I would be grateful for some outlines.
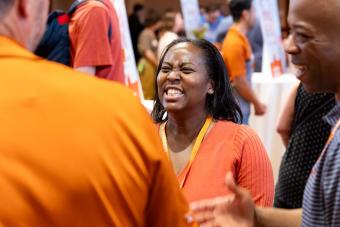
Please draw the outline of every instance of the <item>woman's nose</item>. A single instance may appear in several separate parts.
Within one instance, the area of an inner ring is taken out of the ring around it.
[[[172,70],[168,73],[167,78],[167,79],[172,81],[179,80],[180,80],[180,71],[178,70]]]

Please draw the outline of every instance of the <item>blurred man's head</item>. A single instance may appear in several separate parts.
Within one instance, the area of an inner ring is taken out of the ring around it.
[[[145,21],[145,12],[144,5],[143,5],[139,3],[138,3],[134,5],[133,9],[133,13],[138,17],[139,21],[139,22],[143,24]]]
[[[302,82],[307,91],[314,92],[331,92],[339,94],[340,78],[340,19],[338,15],[340,11],[340,0],[291,0],[288,20],[292,30],[292,34],[286,47],[286,52],[292,55],[292,61],[297,67],[297,76]]]
[[[253,5],[253,1],[251,0],[230,0],[229,5],[230,11],[233,18],[234,22],[243,22],[247,25],[248,29],[250,29],[255,25],[256,21],[256,17],[255,8]]]
[[[44,32],[48,13],[49,5],[50,0],[0,0],[0,35],[6,36],[17,41],[26,48],[33,51],[36,47],[40,40]]]
[[[150,28],[155,31],[159,29],[161,26],[161,17],[155,10],[151,9],[149,10],[148,11],[146,16],[145,25],[146,27]]]
[[[206,18],[207,22],[212,24],[212,23],[216,22],[219,16],[221,16],[221,14],[220,10],[217,5],[211,5],[207,7],[206,8]]]

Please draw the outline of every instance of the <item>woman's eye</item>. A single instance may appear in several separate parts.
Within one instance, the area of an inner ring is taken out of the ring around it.
[[[166,73],[170,72],[171,69],[168,67],[162,67],[161,70],[162,73]]]
[[[183,68],[181,71],[185,74],[189,74],[195,71],[191,70],[193,69],[187,68]]]

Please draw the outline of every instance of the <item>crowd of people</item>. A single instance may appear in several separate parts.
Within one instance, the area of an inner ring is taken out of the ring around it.
[[[50,0],[0,0],[0,227],[36,226],[151,226],[173,227],[192,226],[249,227],[340,226],[340,130],[340,76],[340,46],[339,17],[340,3],[336,0],[323,1],[291,0],[289,11],[290,36],[285,48],[297,70],[297,78],[302,82],[293,87],[278,125],[278,131],[287,149],[282,161],[278,180],[275,191],[272,167],[266,151],[255,131],[247,125],[252,104],[257,115],[264,115],[267,107],[257,97],[251,86],[251,75],[256,66],[254,62],[259,28],[252,0],[228,0],[230,15],[220,12],[221,7],[211,6],[201,9],[202,39],[189,39],[185,37],[181,13],[168,9],[162,15],[137,3],[129,19],[129,23],[136,60],[145,98],[154,100],[153,110],[149,115],[138,98],[125,86],[123,63],[124,58],[117,14],[110,0],[75,0],[67,13],[51,13],[49,18]],[[54,52],[62,49],[59,55],[45,55],[51,48]],[[70,60],[62,63],[61,58]]]

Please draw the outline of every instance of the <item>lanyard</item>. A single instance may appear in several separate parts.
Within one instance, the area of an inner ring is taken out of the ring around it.
[[[193,162],[198,152],[199,148],[208,129],[212,121],[212,119],[210,116],[206,118],[205,122],[198,135],[191,151],[190,159],[184,170],[184,173],[182,179],[179,179],[180,183],[180,188],[183,188],[184,185],[191,168]],[[166,134],[165,130],[166,122],[165,122],[160,125],[160,134],[162,141],[163,146],[165,150],[165,151],[168,155],[170,157],[168,144],[167,141]]]
[[[329,144],[330,144],[334,137],[337,130],[340,126],[340,120],[338,120],[329,137],[325,146],[325,148],[327,148]]]
[[[337,130],[340,126],[340,120],[338,120],[335,126],[332,130],[326,143],[321,154],[320,153],[319,159],[323,156],[329,145],[333,139]]]

